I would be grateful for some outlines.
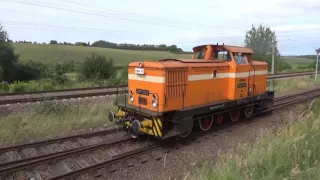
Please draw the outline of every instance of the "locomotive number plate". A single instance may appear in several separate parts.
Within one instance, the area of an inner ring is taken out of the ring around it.
[[[135,68],[135,73],[138,74],[143,75],[144,73],[144,69],[142,68]]]
[[[140,89],[136,89],[136,93],[139,94],[148,96],[149,95],[149,91],[147,90]]]
[[[243,88],[246,87],[247,84],[245,83],[238,83],[237,87],[239,88]]]

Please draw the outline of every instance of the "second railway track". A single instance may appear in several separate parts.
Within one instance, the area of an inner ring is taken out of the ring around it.
[[[82,147],[72,148],[65,151],[54,153],[48,153],[32,158],[22,157],[26,155],[22,152],[20,153],[21,159],[0,164],[0,177],[12,179],[26,179],[30,178],[37,179],[62,179],[64,178],[73,179],[77,176],[89,172],[95,172],[94,170],[106,167],[112,172],[121,166],[131,166],[135,164],[131,159],[135,160],[139,159],[139,162],[144,162],[147,160],[140,155],[151,153],[158,149],[163,153],[169,151],[179,145],[179,143],[172,146],[167,144],[171,139],[164,141],[150,141],[150,145],[145,139],[134,140],[130,137],[124,136],[123,137],[113,136],[112,138],[88,145],[85,142]],[[266,112],[284,107],[296,103],[314,98],[320,96],[320,88],[315,88],[310,90],[276,98],[273,107],[265,111]],[[24,148],[32,148],[45,145],[44,141],[41,142],[14,146],[0,149],[0,152],[19,151]],[[60,138],[60,141],[66,140],[77,139],[77,137],[68,137]],[[55,139],[47,141],[51,143],[59,142],[59,139]],[[159,159],[158,155],[152,158]]]
[[[127,85],[119,85],[118,86],[100,87],[92,88],[88,88],[68,89],[64,90],[42,91],[37,92],[17,93],[0,93],[0,105],[7,105],[24,103],[28,103],[44,101],[49,100],[57,100],[72,99],[92,97],[100,97],[112,95],[116,94],[120,91],[127,91]],[[301,72],[297,73],[285,73],[270,75],[268,75],[268,79],[276,79],[293,77],[302,76],[313,75],[315,72]]]

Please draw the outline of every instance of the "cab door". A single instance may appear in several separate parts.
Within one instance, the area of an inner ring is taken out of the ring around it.
[[[235,86],[234,97],[236,99],[240,99],[248,97],[250,88],[251,88],[251,83],[250,74],[251,64],[248,63],[243,53],[233,53],[233,57],[235,66],[236,66],[235,70],[236,74],[235,79]]]

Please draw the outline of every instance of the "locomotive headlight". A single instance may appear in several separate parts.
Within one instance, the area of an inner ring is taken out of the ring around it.
[[[129,97],[131,102],[135,101],[134,100],[134,98],[132,90],[130,90],[130,97]]]
[[[156,98],[155,95],[152,95],[152,105],[155,109],[158,105],[158,103]]]

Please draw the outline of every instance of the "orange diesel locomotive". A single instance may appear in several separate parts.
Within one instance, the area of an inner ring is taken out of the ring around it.
[[[193,54],[192,59],[164,59],[156,61],[133,62],[128,65],[128,97],[124,102],[115,104],[119,107],[117,112],[109,112],[109,120],[115,121],[129,131],[134,138],[144,134],[153,136],[160,139],[165,139],[169,137],[176,136],[184,137],[188,136],[194,127],[199,128],[204,131],[208,130],[213,124],[222,124],[226,117],[232,121],[238,121],[240,114],[249,117],[255,112],[272,106],[275,92],[267,90],[267,63],[252,60],[253,50],[248,48],[243,47],[220,45],[201,45],[193,48]]]

